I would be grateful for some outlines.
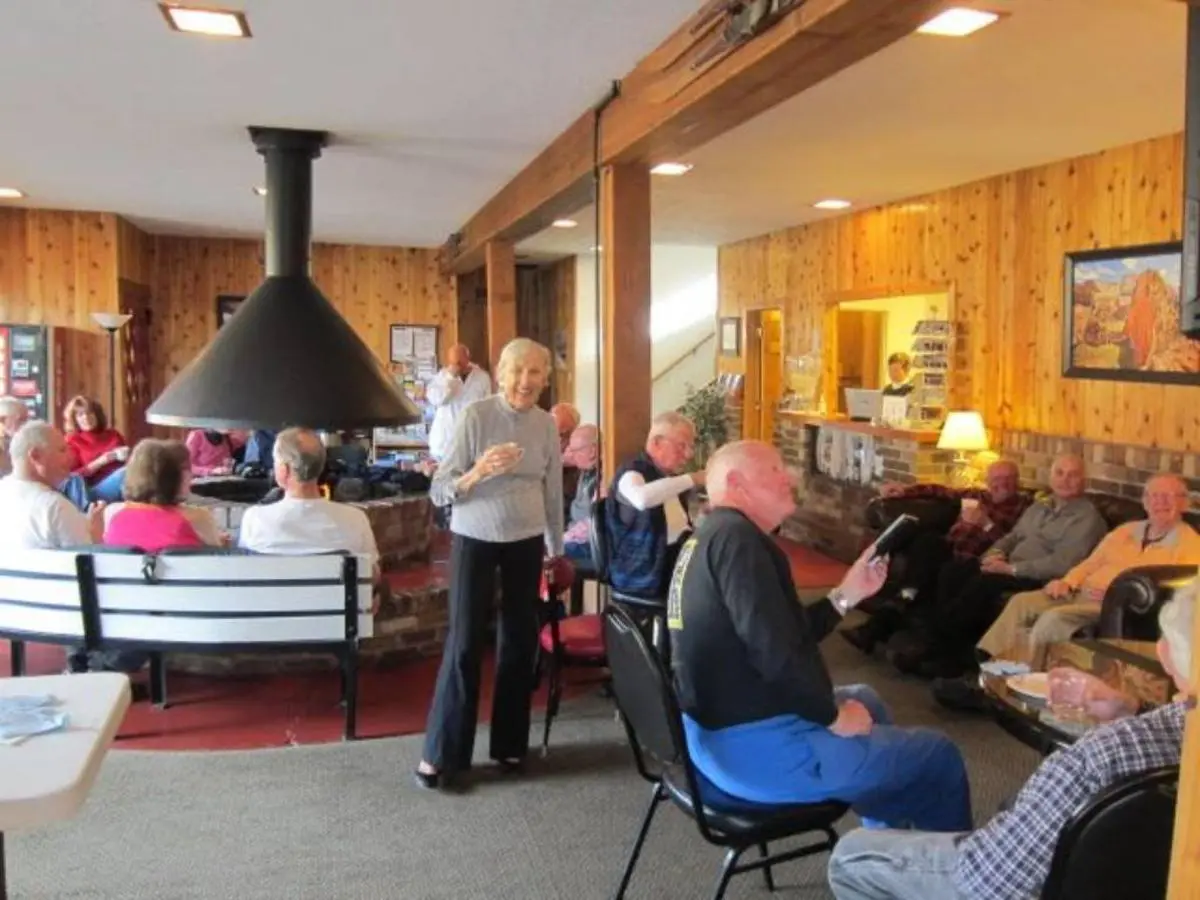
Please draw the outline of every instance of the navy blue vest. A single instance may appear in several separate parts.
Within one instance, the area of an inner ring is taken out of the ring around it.
[[[662,506],[640,511],[619,496],[617,486],[625,473],[631,471],[639,473],[647,484],[666,477],[644,452],[618,469],[608,491],[605,507],[609,553],[609,576],[612,587],[620,592],[649,597],[664,597],[675,556],[668,551],[666,514]],[[682,502],[682,498],[674,498],[666,502]]]

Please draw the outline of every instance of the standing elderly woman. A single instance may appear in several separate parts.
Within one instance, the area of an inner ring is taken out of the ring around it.
[[[521,337],[504,346],[497,368],[499,393],[469,405],[462,413],[451,446],[432,479],[431,497],[438,506],[452,505],[449,605],[449,630],[429,716],[423,758],[415,773],[418,785],[432,789],[471,767],[476,726],[481,662],[487,622],[495,599],[495,571],[500,570],[501,607],[498,631],[496,673],[491,722],[490,756],[508,771],[520,768],[528,750],[537,630],[536,608],[545,547],[552,559],[563,554],[562,454],[554,419],[536,405],[549,377],[551,355],[545,346]]]

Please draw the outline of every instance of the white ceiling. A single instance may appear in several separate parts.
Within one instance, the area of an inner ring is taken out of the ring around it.
[[[1182,130],[1186,7],[1171,0],[1001,0],[985,5],[1012,15],[964,40],[914,34],[703,147],[686,159],[696,167],[684,177],[653,180],[653,241],[671,244],[719,244],[842,213],[813,210],[813,202],[828,197],[851,199],[861,209],[998,174]],[[551,229],[524,243],[521,249],[546,254],[585,252],[594,244],[591,209],[579,211],[579,229]]]
[[[258,235],[262,228],[262,205],[251,189],[263,181],[262,164],[244,129],[251,124],[330,129],[337,140],[316,164],[314,233],[322,241],[438,246],[538,152],[701,5],[699,0],[215,0],[210,5],[245,9],[254,38],[220,41],[171,32],[153,0],[0,0],[0,185],[24,189],[28,206],[114,211],[156,232]]]

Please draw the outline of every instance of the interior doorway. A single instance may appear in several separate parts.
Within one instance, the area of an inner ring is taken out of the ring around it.
[[[783,320],[782,310],[778,308],[751,310],[746,315],[746,379],[744,397],[743,429],[745,438],[773,442],[777,406],[782,398],[784,385]]]

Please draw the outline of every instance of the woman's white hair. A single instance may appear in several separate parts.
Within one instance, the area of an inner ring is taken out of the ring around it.
[[[496,377],[498,381],[503,381],[505,374],[522,361],[532,356],[540,356],[546,368],[547,375],[552,367],[552,356],[550,350],[540,343],[529,338],[519,337],[509,342],[503,347],[497,365]]]
[[[1185,678],[1191,678],[1193,653],[1192,642],[1194,630],[1198,580],[1194,578],[1175,591],[1174,595],[1161,607],[1159,615],[1159,623],[1161,634],[1167,645],[1172,663],[1176,671]]]

